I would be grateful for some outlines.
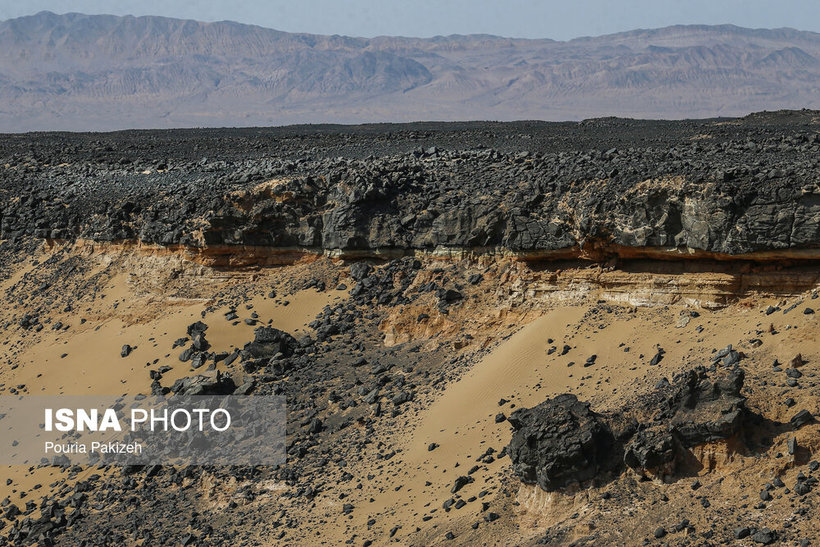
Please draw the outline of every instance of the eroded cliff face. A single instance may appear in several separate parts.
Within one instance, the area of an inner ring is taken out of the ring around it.
[[[596,261],[636,257],[686,259],[817,260],[820,237],[820,140],[816,112],[799,113],[791,125],[771,126],[778,114],[729,122],[676,122],[674,142],[647,131],[646,122],[601,123],[590,128],[599,135],[555,152],[548,144],[564,131],[589,132],[585,125],[547,124],[536,127],[503,126],[510,141],[503,150],[483,147],[481,133],[465,149],[445,132],[426,132],[427,138],[411,138],[413,126],[405,126],[383,156],[350,160],[329,136],[324,146],[307,147],[289,140],[278,150],[276,139],[203,139],[199,153],[212,155],[194,161],[165,135],[156,144],[135,146],[136,134],[115,134],[95,143],[80,138],[80,146],[65,146],[72,138],[59,134],[37,139],[6,138],[0,172],[0,238],[13,239],[26,235],[63,240],[121,241],[196,248],[247,247],[347,254],[351,256],[405,254],[418,252],[500,254],[536,259],[577,258]],[[221,152],[233,144],[252,148],[252,158],[221,160]],[[352,128],[347,141],[365,143],[373,135],[358,135]],[[496,144],[496,135],[488,130],[484,141]],[[407,143],[431,145],[407,151]]]

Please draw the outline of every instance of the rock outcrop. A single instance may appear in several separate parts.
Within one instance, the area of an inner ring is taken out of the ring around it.
[[[281,354],[286,357],[291,355],[297,344],[296,340],[288,333],[272,327],[258,327],[254,332],[254,340],[246,344],[241,352],[243,359],[259,358],[264,357],[271,357],[277,354]]]
[[[682,375],[675,384],[673,391],[660,402],[659,411],[653,421],[642,425],[640,430],[625,447],[624,464],[641,473],[662,476],[674,473],[683,460],[687,449],[697,445],[732,437],[740,431],[748,411],[745,406],[745,399],[740,392],[743,385],[744,374],[742,369],[735,369],[715,379],[709,378],[705,368],[698,368]]]
[[[525,483],[536,484],[546,491],[554,490],[576,482],[591,480],[606,470],[620,467],[620,461],[611,457],[615,440],[609,427],[600,416],[591,411],[589,403],[578,401],[574,395],[564,394],[529,409],[521,409],[513,413],[508,420],[514,431],[508,450],[513,462],[513,470]]]
[[[748,412],[741,391],[744,375],[742,368],[708,373],[706,368],[700,367],[681,375],[671,386],[661,388],[647,397],[642,408],[627,409],[608,415],[600,415],[590,411],[590,405],[569,394],[560,395],[533,408],[516,410],[508,419],[513,429],[512,439],[508,448],[514,471],[525,484],[536,484],[546,491],[556,490],[571,484],[606,478],[607,473],[629,467],[640,474],[664,478],[675,474],[686,459],[689,448],[709,442],[732,438],[741,432]]]
[[[536,257],[608,259],[652,254],[672,258],[745,255],[762,260],[773,257],[818,258],[820,238],[820,181],[814,159],[820,155],[820,141],[813,115],[788,113],[743,119],[729,126],[711,122],[599,122],[594,133],[559,151],[549,145],[563,133],[588,134],[585,124],[493,125],[472,124],[455,137],[446,131],[428,132],[426,142],[442,146],[410,149],[412,124],[391,144],[382,145],[384,156],[363,161],[336,156],[352,144],[339,144],[340,135],[359,145],[375,139],[352,128],[333,135],[313,137],[315,147],[308,149],[296,137],[274,151],[264,139],[241,134],[229,138],[229,144],[276,153],[239,160],[194,159],[172,142],[173,133],[159,133],[156,143],[129,133],[106,136],[104,141],[69,146],[63,135],[0,140],[0,236],[6,240],[29,236],[64,240],[125,241],[200,249],[248,247],[369,254],[443,250],[496,251]],[[225,147],[215,132],[197,142],[200,152],[220,156]],[[485,148],[503,135],[510,137],[505,150]],[[784,125],[783,118],[795,118],[794,125]]]

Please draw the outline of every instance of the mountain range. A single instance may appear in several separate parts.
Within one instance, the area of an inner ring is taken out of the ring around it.
[[[209,23],[152,16],[145,17],[41,13],[0,22],[0,132],[43,130],[111,130],[131,128],[262,126],[302,123],[353,123],[431,120],[573,120],[604,116],[660,118],[722,117],[783,108],[820,108],[820,34],[790,29],[749,29],[728,25],[675,26],[563,41],[506,38],[487,35],[458,35],[429,38],[384,37],[364,38],[289,33],[230,21]]]

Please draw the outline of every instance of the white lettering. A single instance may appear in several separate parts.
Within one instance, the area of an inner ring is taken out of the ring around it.
[[[86,427],[90,431],[96,431],[97,429],[98,414],[97,409],[91,409],[90,413],[84,409],[77,409],[76,418],[76,429],[79,431],[85,431]]]
[[[56,427],[59,431],[66,432],[70,431],[74,428],[73,412],[69,409],[61,408],[56,411],[55,417],[57,421]]]
[[[211,415],[211,426],[215,431],[220,432],[227,430],[231,424],[231,415],[227,410],[220,408],[215,409]],[[217,427],[215,420],[217,413],[222,413],[225,417],[225,425],[221,428]]]
[[[189,429],[191,425],[192,418],[190,413],[184,409],[177,409],[172,412],[171,417],[171,423],[173,428],[177,431],[185,431]],[[178,427],[175,418],[178,414],[183,414],[187,419],[185,427]]]
[[[105,410],[102,421],[100,425],[100,431],[106,431],[110,429],[117,431],[122,431],[122,429],[114,409],[109,408]]]
[[[55,427],[58,431],[67,432],[77,429],[75,431],[106,431],[110,430],[123,431],[119,421],[115,409],[108,409],[104,410],[101,421],[98,409],[76,409],[76,413],[73,409],[62,408],[55,411],[49,408],[45,410],[45,431],[53,431]]]
[[[161,418],[155,416],[155,412],[154,409],[151,409],[151,431],[155,431],[155,424],[158,422],[162,423],[162,427],[164,431],[167,431],[168,426],[167,409],[163,409],[163,414]]]
[[[147,422],[148,418],[148,414],[146,410],[142,409],[132,409],[131,414],[131,430],[134,431],[136,430],[136,423],[143,423]],[[141,415],[137,418],[137,414]]]
[[[199,431],[203,431],[203,415],[208,413],[208,409],[202,408],[196,408],[198,409],[193,409],[193,412],[198,415]]]

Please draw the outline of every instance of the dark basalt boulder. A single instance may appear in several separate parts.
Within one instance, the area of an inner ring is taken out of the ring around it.
[[[591,480],[605,471],[619,466],[619,458],[611,458],[615,441],[612,433],[600,415],[591,411],[589,403],[579,401],[574,395],[564,394],[546,401],[531,409],[520,409],[507,418],[513,429],[512,439],[508,449],[515,473],[527,484],[536,484],[548,491],[567,486],[572,483]]]
[[[674,462],[683,449],[679,438],[675,430],[645,430],[638,432],[630,443],[626,447],[624,453],[624,463],[632,469],[640,469],[666,473],[674,470]]]
[[[643,399],[643,404],[636,408],[625,408],[609,415],[595,414],[587,402],[578,401],[574,395],[564,394],[530,409],[520,409],[507,418],[514,430],[508,450],[514,471],[524,483],[536,484],[548,492],[575,483],[604,477],[606,472],[620,470],[625,465],[641,474],[663,477],[673,475],[687,458],[689,449],[700,444],[733,437],[741,432],[749,412],[741,392],[744,376],[742,369],[719,372],[711,378],[704,367],[681,374],[671,385],[663,383]]]
[[[272,327],[257,327],[254,332],[255,336],[253,341],[246,344],[241,353],[243,360],[271,357],[279,353],[287,357],[293,354],[294,349],[298,347],[298,343],[294,337],[287,333]]]
[[[672,423],[683,444],[688,447],[703,443],[730,437],[739,431],[746,412],[745,397],[740,394],[744,380],[744,373],[742,369],[735,369],[713,380],[707,377],[706,369],[702,367],[688,372],[675,384],[673,393],[661,406],[660,419]]]
[[[636,434],[625,447],[624,464],[639,472],[659,476],[666,476],[675,472],[678,465],[684,461],[689,448],[705,443],[731,438],[740,432],[748,412],[741,391],[745,374],[742,369],[734,369],[710,379],[705,368],[699,367],[679,376],[671,386],[660,390],[661,399],[658,412],[653,421],[643,425],[643,429]]]
[[[353,279],[357,281],[361,281],[367,277],[373,272],[373,268],[370,264],[363,262],[358,262],[353,264],[350,268],[350,274]]]
[[[208,329],[208,325],[201,321],[197,321],[187,327],[187,332],[188,336],[192,338],[203,333]]]
[[[198,375],[179,379],[173,385],[170,390],[173,394],[190,396],[197,395],[228,395],[233,393],[236,388],[235,383],[231,377],[216,371],[215,374]]]

